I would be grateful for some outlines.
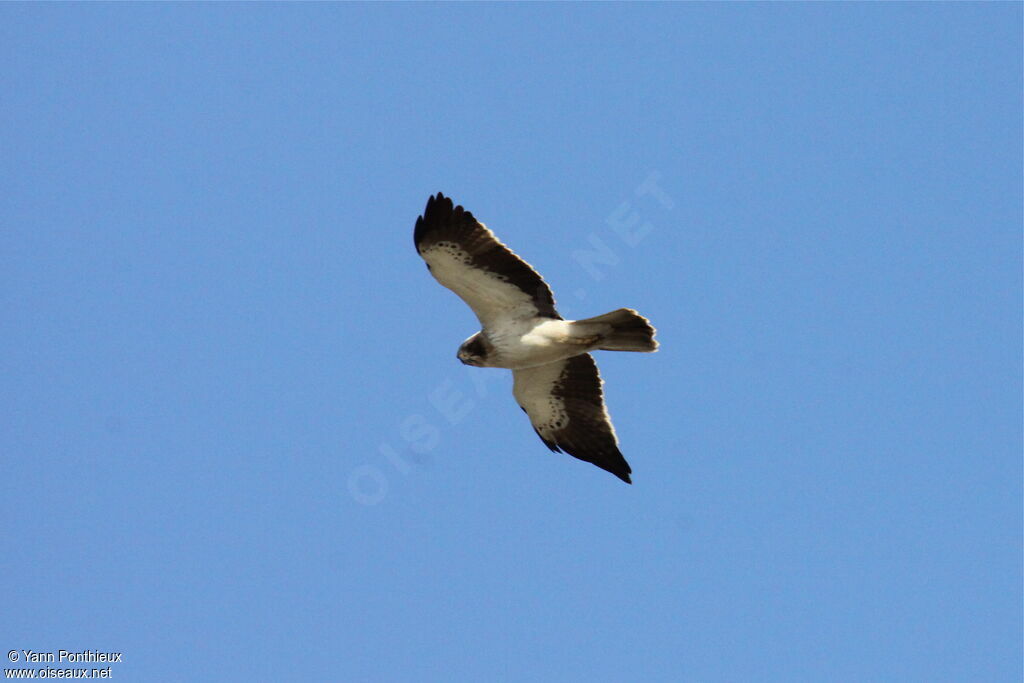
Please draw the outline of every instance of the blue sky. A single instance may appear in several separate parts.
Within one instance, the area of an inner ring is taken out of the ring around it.
[[[1021,3],[919,4],[393,5],[6,4],[0,7],[0,311],[0,380],[4,613],[0,643],[6,649],[122,651],[117,680],[1019,681],[1021,677],[1022,221]],[[442,190],[467,207],[544,274],[569,319],[633,306],[659,327],[659,354],[598,354],[611,410],[635,485],[543,447],[512,400],[508,372],[461,367],[454,352],[478,326],[468,307],[432,280],[412,247],[412,227],[429,194]]]

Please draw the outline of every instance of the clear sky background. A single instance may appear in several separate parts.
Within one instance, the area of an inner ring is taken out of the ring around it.
[[[427,5],[0,5],[0,408],[2,649],[122,651],[116,680],[1019,681],[1021,677],[1022,4],[915,4]],[[659,354],[598,354],[611,412],[636,483],[630,487],[594,467],[544,449],[513,401],[508,372],[461,367],[454,351],[478,326],[468,307],[431,278],[412,246],[413,221],[437,190],[464,204],[546,277],[568,319],[633,306],[658,326]]]

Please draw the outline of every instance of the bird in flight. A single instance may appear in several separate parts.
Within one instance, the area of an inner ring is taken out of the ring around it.
[[[542,441],[552,452],[563,452],[591,463],[630,484],[631,469],[618,448],[618,440],[603,398],[602,381],[590,350],[653,352],[659,347],[652,324],[634,310],[622,308],[603,315],[576,321],[563,319],[556,310],[552,292],[541,276],[462,206],[454,206],[452,200],[440,193],[428,199],[424,212],[416,221],[414,235],[416,249],[437,281],[458,295],[474,311],[483,329],[462,343],[456,355],[464,365],[512,369],[513,395]]]

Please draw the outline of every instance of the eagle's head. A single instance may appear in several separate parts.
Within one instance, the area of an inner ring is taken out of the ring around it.
[[[457,353],[458,359],[464,364],[477,367],[485,367],[487,359],[487,348],[481,333],[477,333],[465,341],[460,347]]]

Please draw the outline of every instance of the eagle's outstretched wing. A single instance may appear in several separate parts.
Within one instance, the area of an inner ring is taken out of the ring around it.
[[[556,310],[551,290],[535,270],[498,240],[495,235],[461,206],[453,206],[452,200],[439,193],[428,199],[424,213],[417,219],[414,235],[415,246],[433,275],[440,283],[454,292],[470,306],[484,327],[498,319],[541,316],[562,319]]]
[[[513,393],[516,400],[527,414],[537,434],[552,451],[562,451],[612,473],[627,483],[631,483],[630,475],[631,469],[619,450],[617,438],[603,400],[602,383],[596,364],[591,355],[583,354],[560,361],[530,368],[513,370]]]

